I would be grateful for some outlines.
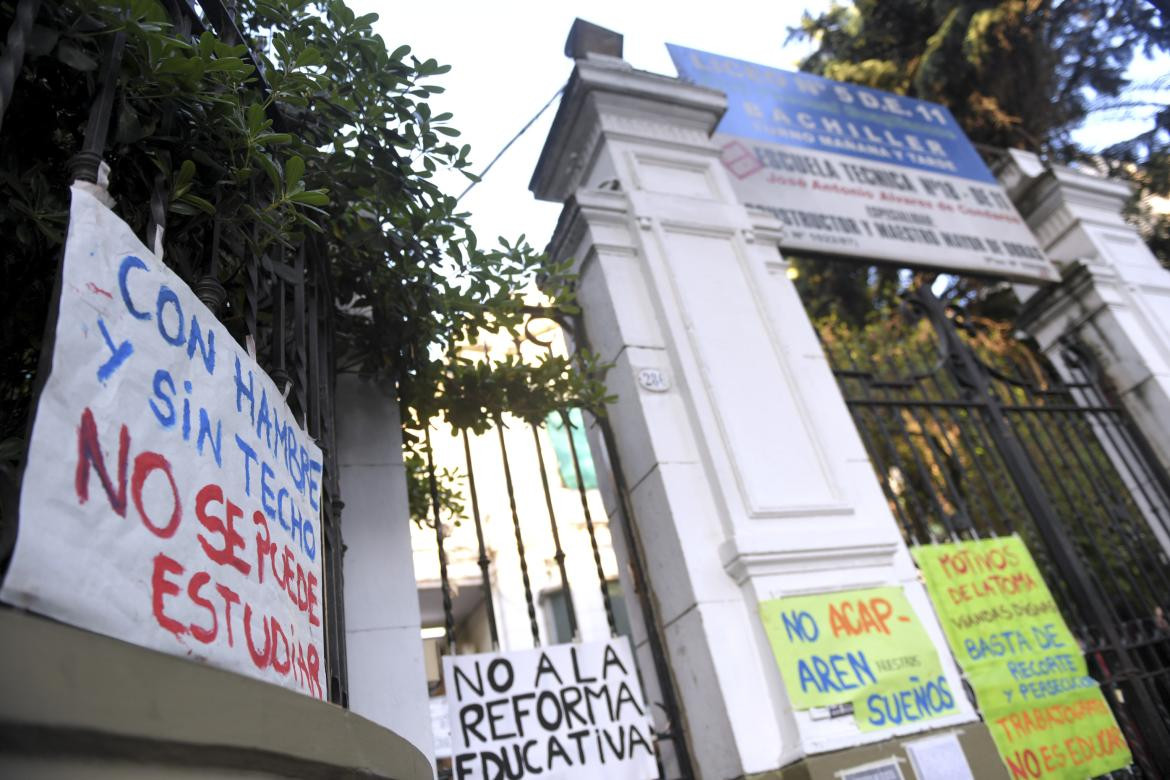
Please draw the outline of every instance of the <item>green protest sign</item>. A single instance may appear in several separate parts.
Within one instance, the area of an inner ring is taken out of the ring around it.
[[[1081,649],[1064,621],[1030,553],[1019,537],[1012,537],[917,547],[912,550],[952,649],[971,686],[1000,753],[1013,778],[1086,778],[1128,766],[1132,760],[1127,744],[1096,681],[1089,676]]]
[[[955,696],[944,676],[938,653],[899,586],[775,599],[760,603],[761,619],[793,705],[797,710],[851,703],[858,726],[864,730],[887,728],[958,713]]]

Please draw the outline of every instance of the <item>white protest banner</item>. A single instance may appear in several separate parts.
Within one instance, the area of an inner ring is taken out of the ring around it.
[[[607,641],[560,645],[530,650],[443,657],[444,676],[449,706],[454,779],[459,780],[511,780],[539,776],[543,778],[611,778],[615,780],[646,780],[657,777],[651,725],[627,639],[619,638]]]
[[[74,186],[51,373],[40,395],[20,497],[20,522],[14,555],[0,594],[2,600],[76,626],[276,683],[324,699],[320,509],[322,457],[319,448],[297,425],[276,386],[192,292],[137,239],[129,227],[85,189]]]
[[[672,58],[682,78],[726,93],[729,106],[714,135],[737,196],[746,207],[770,214],[785,228],[779,244],[783,249],[802,250],[1043,282],[1060,278],[994,175],[984,163],[950,112],[944,106],[804,73],[792,73],[668,43]]]

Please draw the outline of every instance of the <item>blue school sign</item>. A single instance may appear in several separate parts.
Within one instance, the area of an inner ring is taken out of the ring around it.
[[[860,259],[1035,281],[1050,281],[1059,277],[1004,191],[946,107],[803,73],[794,73],[670,44],[668,49],[682,79],[726,93],[728,106],[713,138],[738,197],[750,211],[771,215],[783,229],[780,248],[855,257]]]
[[[728,96],[728,109],[717,132],[755,140],[830,152],[993,184],[997,182],[952,115],[944,106],[854,85],[831,81],[811,74],[789,72],[671,44],[667,45],[681,78],[722,91]]]

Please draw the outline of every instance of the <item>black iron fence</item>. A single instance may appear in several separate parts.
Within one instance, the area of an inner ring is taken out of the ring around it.
[[[1057,366],[1016,334],[1010,324],[976,317],[944,304],[924,284],[906,295],[902,306],[883,312],[872,327],[852,330],[822,326],[820,337],[906,543],[912,546],[1019,533],[1028,544],[1128,738],[1140,774],[1157,778],[1170,763],[1170,621],[1170,482],[1098,370],[1090,351],[1071,339],[1056,349]]]
[[[515,552],[531,641],[533,647],[582,639],[580,607],[586,590],[598,592],[609,637],[631,632],[631,643],[644,641],[652,668],[638,668],[656,723],[655,736],[660,777],[693,778],[678,701],[659,630],[654,600],[644,579],[640,541],[608,421],[603,417],[566,408],[553,411],[540,425],[509,415],[495,415],[488,430],[478,436],[465,430],[456,431],[462,458],[437,462],[433,440],[453,433],[437,420],[419,436],[431,504],[425,523],[433,529],[438,555],[440,597],[446,653],[461,646],[460,631],[475,632],[474,626],[457,614],[449,535],[451,523],[470,523],[476,541],[463,550],[474,554],[490,646],[477,648],[478,652],[501,649],[500,594],[498,563],[491,554],[492,545],[509,544]],[[547,594],[540,594],[530,576],[535,538],[551,539],[551,552],[537,546],[537,566],[551,558],[555,587],[555,615],[549,614]],[[611,548],[602,528],[621,536],[618,541],[626,552],[627,591],[616,587],[616,571],[605,564]],[[619,506],[610,517],[596,517],[595,488],[609,480]],[[509,539],[491,532],[484,515],[491,512],[510,521]],[[605,449],[603,458],[591,452],[583,428],[592,423]],[[551,343],[528,331],[528,339],[543,349],[552,349]],[[484,500],[484,477],[492,481],[494,503]],[[568,503],[556,500],[565,489],[576,493],[576,501]],[[644,624],[629,629],[629,614],[640,615]],[[636,600],[638,610],[627,612],[623,599]],[[654,688],[647,687],[648,675],[653,675]],[[575,532],[583,529],[587,544]]]
[[[202,257],[202,267],[171,267],[190,282],[198,297],[248,349],[287,396],[289,407],[323,451],[323,602],[326,670],[329,700],[345,707],[348,703],[342,581],[341,507],[335,441],[334,390],[336,359],[334,352],[334,304],[327,257],[320,242],[310,237],[294,247],[277,242],[261,255],[250,250],[261,242],[243,244],[226,240],[221,229],[224,216],[219,208],[204,231],[182,235],[184,257]],[[102,58],[96,70],[83,137],[70,162],[72,180],[98,182],[105,159],[120,88],[121,64],[126,44],[125,31],[107,28],[79,13],[75,23],[102,41]],[[164,3],[174,34],[194,44],[205,31],[222,41],[238,45],[246,43],[228,6],[220,0],[169,0]],[[18,0],[0,60],[0,129],[15,119],[9,111],[41,3],[37,0]],[[155,175],[144,243],[151,247],[166,228],[171,177]],[[271,93],[255,52],[246,47],[244,59],[253,65],[256,89],[265,97]],[[275,101],[267,101],[267,117],[278,130],[288,125]],[[6,415],[31,414],[31,410],[5,408]],[[5,522],[10,524],[13,513],[5,509]],[[24,397],[8,403],[28,405]],[[7,529],[3,537],[11,541],[13,529]],[[163,122],[179,121],[170,115]]]

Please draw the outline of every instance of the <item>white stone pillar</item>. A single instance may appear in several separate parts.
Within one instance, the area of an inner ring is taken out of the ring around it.
[[[780,226],[738,204],[710,134],[726,107],[723,95],[672,78],[633,70],[622,59],[590,53],[577,62],[530,187],[538,198],[566,203],[549,249],[556,258],[574,257],[581,276],[579,293],[588,341],[604,360],[614,362],[606,383],[617,399],[609,411],[646,561],[646,573],[663,630],[670,673],[682,698],[683,719],[701,778],[731,778],[774,770],[808,755],[886,739],[900,732],[861,733],[849,717],[816,719],[791,707],[757,613],[759,601],[784,595],[902,584],[936,645],[955,691],[963,688],[862,443],[776,245]],[[965,700],[962,715],[925,724],[930,729],[974,719]]]
[[[1046,351],[1055,350],[1062,336],[1074,334],[1090,347],[1136,423],[1148,439],[1163,465],[1170,468],[1170,273],[1160,265],[1136,231],[1121,218],[1122,209],[1131,191],[1126,184],[1065,167],[1045,167],[1035,155],[1012,149],[997,173],[1046,252],[1062,270],[1062,283],[1033,293],[1026,303],[1024,325]]]
[[[434,749],[420,627],[421,623],[413,565],[409,510],[398,405],[396,399],[350,373],[338,376],[336,398],[338,459],[343,503],[342,536],[346,549],[343,562],[346,641],[350,705],[351,710],[399,734],[425,754],[434,768]]]

